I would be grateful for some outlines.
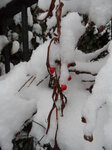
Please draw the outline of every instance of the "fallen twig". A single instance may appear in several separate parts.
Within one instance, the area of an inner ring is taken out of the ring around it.
[[[46,77],[45,75],[45,78],[38,82],[36,86],[40,85],[49,75],[49,73]]]
[[[31,76],[20,88],[18,91],[19,93],[25,86],[25,85],[35,76]]]
[[[36,78],[35,76],[27,87],[29,87],[33,82]]]
[[[46,128],[41,124],[33,120],[31,121],[38,125],[42,127],[42,128],[46,130]]]
[[[17,91],[20,92],[25,86],[31,80],[31,81],[27,87],[29,87],[33,82],[36,79],[36,77],[32,76],[20,87],[20,89]],[[47,76],[46,75],[45,78],[38,82],[36,86],[40,85],[50,75],[48,74]],[[33,79],[32,78],[33,78]],[[31,79],[32,79],[32,80]]]

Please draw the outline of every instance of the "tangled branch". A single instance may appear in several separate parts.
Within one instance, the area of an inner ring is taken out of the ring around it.
[[[63,116],[63,111],[67,102],[67,99],[65,95],[64,95],[60,86],[59,80],[60,78],[60,71],[59,72],[57,76],[57,70],[55,70],[55,74],[54,78],[53,76],[50,71],[50,64],[49,59],[50,49],[53,42],[55,43],[53,44],[55,44],[59,43],[60,39],[61,31],[61,21],[62,7],[65,5],[59,0],[59,3],[56,8],[56,15],[55,13],[57,20],[57,33],[54,33],[54,37],[51,40],[48,47],[47,56],[46,64],[48,72],[50,76],[51,79],[53,77],[54,81],[54,84],[52,97],[53,101],[53,105],[49,113],[48,118],[48,124],[46,132],[46,134],[48,133],[50,126],[52,112],[55,110],[56,112],[56,116],[57,126],[55,134],[55,141],[54,150],[60,150],[58,146],[57,140],[58,126],[58,112],[60,109],[61,113],[61,116]],[[55,60],[56,65],[58,65],[59,69],[59,71],[61,68],[61,61],[59,61]],[[61,103],[60,108],[58,108],[57,103],[60,99]]]

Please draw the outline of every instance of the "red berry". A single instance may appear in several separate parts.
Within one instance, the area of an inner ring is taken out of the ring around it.
[[[68,80],[69,82],[72,78],[71,77],[71,75],[69,75]]]
[[[61,87],[62,92],[63,91],[67,89],[67,85],[66,84],[62,84]]]
[[[68,64],[67,67],[68,69],[70,66],[70,64]]]
[[[52,76],[55,71],[55,67],[51,67],[50,66],[49,71]]]

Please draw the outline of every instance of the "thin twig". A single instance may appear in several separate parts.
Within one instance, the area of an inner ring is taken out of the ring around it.
[[[46,77],[45,75],[45,78],[38,82],[36,86],[39,86],[49,75],[49,73]]]
[[[82,82],[95,82],[95,80],[82,80]]]
[[[35,76],[31,76],[20,88],[18,91],[19,93],[25,86],[25,85]]]
[[[88,88],[85,90],[90,91],[88,92],[92,93],[92,90],[94,86],[94,84],[93,84]]]
[[[45,136],[44,134],[38,141],[39,145],[41,141]]]
[[[36,78],[35,76],[27,87],[29,87],[33,82]]]
[[[46,128],[41,124],[33,120],[31,121],[45,129],[46,131]]]

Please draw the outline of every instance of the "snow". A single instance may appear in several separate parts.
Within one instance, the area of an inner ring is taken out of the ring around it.
[[[95,0],[91,2],[90,10],[89,15],[90,13],[90,19],[94,21],[94,23],[95,21],[97,25],[99,25],[104,24],[102,25],[106,24],[107,20],[108,22],[112,16],[111,10],[112,8],[112,1],[110,0],[108,0],[104,1],[106,0],[101,0],[97,1],[99,0]]]
[[[88,128],[87,127],[87,132],[84,129],[84,133],[83,133],[83,129],[85,125],[81,124],[82,109],[85,104],[85,102],[87,102],[88,97],[91,97],[89,93],[86,91],[84,86],[81,82],[81,78],[77,76],[72,73],[72,80],[73,81],[68,84],[68,89],[66,93],[67,99],[68,97],[68,102],[66,107],[64,111],[64,117],[59,117],[59,122],[58,141],[59,145],[62,150],[68,150],[68,149],[72,150],[76,149],[79,150],[83,148],[85,150],[90,150],[90,146],[92,150],[102,150],[102,146],[107,144],[104,143],[105,136],[104,129],[105,121],[107,117],[107,111],[105,107],[100,110],[97,116],[98,119],[96,128],[94,125],[95,125],[90,123],[90,124]],[[52,105],[52,101],[51,96],[53,91],[47,88],[48,84],[48,80],[45,80],[40,86],[35,88],[35,82],[31,85],[30,89],[24,89],[22,92],[23,95],[27,97],[32,97],[36,100],[38,96],[40,99],[37,103],[38,109],[39,107],[38,112],[35,117],[35,121],[41,123],[46,129],[47,125],[47,120],[48,114]],[[35,124],[33,125],[32,134],[33,135],[39,140],[43,135],[45,135],[40,144],[50,142],[52,146],[54,143],[53,138],[54,140],[56,126],[55,113],[53,113],[52,116],[51,123],[51,127],[48,133],[48,135],[45,134],[45,129]],[[94,117],[95,110],[93,106],[94,105],[89,105],[89,112],[86,106],[86,112],[87,118],[91,119],[93,124],[93,119],[94,121],[95,119],[95,115]],[[85,132],[91,135],[93,128],[94,130],[94,140],[91,144],[83,140],[83,135]],[[42,48],[45,53],[44,48],[48,45],[48,42],[40,46],[37,50],[38,54],[42,55],[42,50]],[[45,65],[45,61],[44,58],[42,62],[41,60],[41,65]],[[32,94],[28,94],[30,90],[33,90]],[[33,54],[31,61],[35,59]],[[66,66],[64,66],[63,67],[64,63],[61,68],[65,67],[66,69]],[[98,97],[99,97],[99,95],[105,96],[99,93]],[[40,65],[38,59],[38,65]],[[88,119],[86,123],[89,123]],[[37,80],[40,77],[38,76]],[[41,59],[41,57],[37,57],[39,58]],[[97,97],[97,101],[99,101],[98,99]],[[40,48],[41,50],[39,53]],[[108,59],[109,61],[109,58],[105,58]],[[41,73],[40,69],[39,72]],[[36,55],[36,50],[35,53]]]
[[[13,69],[15,70],[13,70],[0,81],[0,97],[1,95],[0,104],[0,135],[1,133],[0,140],[0,144],[3,150],[11,150],[12,148],[12,143],[11,143],[14,136],[21,128],[24,122],[32,116],[32,115],[36,110],[36,104],[34,100],[32,99],[28,100],[23,98],[18,94],[18,90],[20,86],[27,78],[24,69],[24,65],[26,64],[19,64],[18,66]],[[2,90],[5,89],[4,91]]]
[[[28,20],[28,24],[29,26],[33,26],[33,19],[30,8],[27,9]]]
[[[6,36],[2,35],[0,37],[0,53],[1,51],[9,42]]]
[[[77,14],[79,13],[69,13],[67,16],[62,19],[61,26],[61,32],[60,43],[61,51],[60,49],[61,53],[60,51],[61,55],[61,58],[62,62],[66,63],[70,63],[74,61],[74,47],[76,47],[76,45],[78,41],[78,40],[83,33],[84,33],[85,29],[85,28],[81,23],[81,17]]]
[[[43,42],[43,39],[40,39],[37,35],[36,37],[36,42],[40,44],[44,43]]]
[[[95,58],[102,52],[106,50],[108,50],[109,43],[107,43],[107,46],[106,44],[103,48],[99,49],[96,49],[98,50],[93,53],[88,53],[86,54],[80,50],[79,51],[76,47],[75,54],[75,60],[82,62],[91,62],[89,61]]]
[[[13,0],[0,0],[0,8],[5,7],[6,7],[7,4]]]
[[[31,41],[33,37],[33,33],[30,31],[28,31],[28,35],[29,45],[29,49],[32,49],[32,45]]]
[[[13,41],[12,46],[12,52],[11,50],[12,54],[17,53],[20,47],[20,45],[18,41]]]
[[[15,31],[12,35],[14,40],[18,40],[19,36]]]
[[[21,25],[22,18],[21,17],[21,12],[17,14],[13,17],[13,18],[16,25]],[[31,26],[33,26],[33,20],[30,8],[27,8],[28,21],[28,25]]]
[[[34,51],[31,58],[29,62],[26,66],[26,67],[28,74],[33,75],[37,76],[36,77],[37,82],[41,80],[48,74],[46,66],[47,49],[49,42],[48,40],[47,42],[46,42],[42,45],[39,46],[36,51]],[[35,66],[36,64],[36,68]]]
[[[53,18],[47,19],[47,25],[48,29],[52,29],[51,28],[56,26],[56,21],[57,23],[56,18],[55,16],[51,17]]]
[[[16,14],[13,18],[16,25],[21,25],[21,13],[17,13],[19,14]]]
[[[87,150],[95,150],[102,150],[103,137],[102,134],[101,135],[103,129],[101,127],[102,122],[103,124],[103,120],[100,119],[99,125],[96,130],[96,134],[94,142],[91,144],[88,142],[84,141],[83,136],[83,129],[84,125],[81,122],[81,111],[83,106],[86,101],[86,100],[89,95],[89,93],[85,91],[85,90],[81,82],[80,83],[80,79],[78,76],[74,76],[74,74],[72,74],[72,80],[69,84],[67,93],[66,93],[68,98],[68,102],[64,111],[64,117],[59,117],[59,122],[58,139],[58,143],[61,149],[64,150],[72,150],[76,149],[78,150],[82,149]],[[35,117],[35,121],[39,122],[40,123],[45,127],[47,127],[47,118],[50,108],[51,110],[52,104],[52,98],[51,100],[52,91],[47,89],[47,87],[48,81],[44,81],[44,83],[35,89],[33,84],[31,88],[33,87],[33,91],[32,95],[31,96],[37,97],[37,95],[40,97],[40,101],[37,102],[38,108],[38,112],[36,116]],[[35,136],[39,140],[44,134],[45,136],[42,140],[40,144],[50,142],[52,146],[54,142],[53,140],[55,135],[56,124],[55,115],[55,111],[52,115],[51,123],[51,127],[48,133],[48,135],[45,135],[45,129],[35,124],[34,123],[33,128],[31,134]],[[38,94],[35,94],[34,95],[36,89],[38,92]],[[102,117],[104,114],[101,113],[100,117]],[[29,90],[26,95],[28,96]],[[40,92],[42,89],[42,93]]]
[[[37,19],[40,20],[42,20],[46,17],[47,13],[47,12],[40,14]]]
[[[110,0],[83,0],[84,1],[78,0],[63,0],[64,6],[63,11],[63,15],[67,13],[67,12],[74,11],[78,12],[82,14],[88,14],[90,20],[94,22],[97,26],[104,25],[111,19],[112,15],[111,11],[112,9],[112,1]],[[50,5],[50,1],[46,0],[47,1],[43,0],[39,0],[39,7],[46,11],[46,9],[47,11]],[[59,0],[55,1],[57,2]]]
[[[97,24],[97,26],[103,25],[107,23],[105,22],[108,22],[112,16],[111,9],[112,11],[112,1],[110,0],[93,0],[95,1],[89,0],[84,0],[83,2],[79,0],[63,0],[64,4],[65,4],[64,8],[66,8],[62,11],[66,12],[71,10],[73,11],[77,11],[83,14],[88,14],[90,19],[91,20]],[[46,0],[39,0],[38,4],[40,8],[44,9],[42,10],[47,10],[49,9],[50,3],[52,1]],[[0,8],[4,7],[10,2],[12,1],[10,0],[0,0]],[[32,18],[30,10],[28,8],[28,13],[30,17],[29,18],[29,25],[32,26]]]
[[[55,62],[53,61],[58,60],[62,59],[61,60],[62,64],[61,73],[60,82],[62,83],[66,82],[66,79],[67,81],[69,75],[67,67],[67,64],[74,62],[75,53],[74,52],[74,47],[76,47],[76,45],[78,41],[78,40],[83,33],[84,33],[85,29],[83,25],[81,23],[81,17],[77,14],[79,13],[69,13],[66,17],[62,18],[61,27],[61,33],[60,40],[60,44],[54,45],[56,44],[52,44],[51,46],[50,55],[50,62],[51,66],[55,66]]]
[[[98,61],[92,62],[80,62],[76,61],[76,65],[77,64],[75,68],[78,70],[86,71],[90,72],[94,74],[98,73],[99,71],[103,66],[107,60],[108,56],[104,58],[104,59],[97,62]],[[97,66],[97,67],[96,68],[96,66]]]
[[[69,150],[74,150],[74,148],[78,150],[82,149],[87,150],[95,150],[102,150],[102,145],[104,144],[104,140],[103,136],[104,136],[103,128],[105,123],[105,119],[107,115],[105,108],[104,109],[103,107],[98,116],[98,120],[97,126],[94,130],[94,140],[92,144],[89,143],[83,140],[83,130],[84,126],[81,122],[81,116],[82,116],[81,112],[84,105],[87,100],[88,96],[90,96],[90,94],[86,91],[84,86],[81,82],[81,78],[73,73],[72,74],[72,82],[68,82],[68,88],[66,92],[66,95],[68,99],[68,102],[64,111],[64,117],[59,117],[59,121],[58,142],[61,149]],[[9,89],[8,88],[9,93],[15,93],[28,77],[24,76],[27,74],[32,75],[32,74],[36,76],[36,79],[28,89],[28,85],[20,91],[19,96],[23,99],[28,99],[26,100],[35,99],[37,104],[38,110],[37,114],[35,116],[34,120],[38,122],[44,126],[46,129],[47,125],[47,118],[53,102],[51,97],[52,93],[52,90],[48,88],[48,79],[41,84],[41,85],[37,87],[36,84],[47,75],[46,62],[46,58],[47,52],[46,50],[49,43],[49,41],[38,47],[36,51],[35,50],[31,59],[28,63],[23,63],[13,70],[11,75],[20,74],[17,77],[16,82],[12,80],[11,86],[15,84],[13,83],[19,83],[17,87],[9,91]],[[48,133],[48,135],[45,134],[45,129],[40,126],[33,123],[33,128],[31,134],[37,138],[38,140],[44,135],[46,136],[42,139],[41,144],[49,142],[53,145],[54,141],[53,141],[55,133],[56,125],[55,117],[55,113],[53,113],[52,116],[51,123],[51,127]],[[94,109],[90,109],[92,110],[86,114],[90,114],[92,113]],[[12,76],[10,76],[7,80],[11,81]]]
[[[29,119],[36,110],[36,108],[34,104],[34,101],[26,101],[26,100],[19,97],[17,95],[13,96],[8,95],[6,90],[7,98],[5,94],[5,96],[1,96],[2,101],[1,99],[0,103],[1,107],[0,111],[1,115],[0,116],[2,119],[0,121],[0,135],[1,133],[0,140],[0,144],[2,148],[2,149],[7,150],[11,150],[12,148],[12,143],[11,145],[12,139],[13,139],[15,134],[20,130],[25,120]],[[6,88],[4,87],[3,87],[1,88]]]
[[[33,32],[37,33],[38,34],[42,34],[42,29],[40,25],[36,23],[34,24],[33,25]]]
[[[96,78],[96,81],[93,90],[92,95],[88,97],[88,100],[86,104],[85,105],[82,115],[86,118],[87,122],[87,125],[85,127],[84,132],[86,135],[90,135],[93,134],[94,130],[96,125],[97,113],[100,107],[105,104],[106,106],[107,104],[108,112],[108,119],[104,128],[104,132],[107,149],[110,150],[112,148],[112,144],[111,146],[110,141],[112,140],[112,136],[108,133],[112,130],[111,126],[111,122],[112,123],[110,118],[112,114],[111,111],[111,107],[112,103],[111,98],[112,87],[111,83],[111,74],[112,70],[110,66],[112,65],[112,40],[109,45],[109,53],[110,51],[109,57],[106,63],[99,72]]]
[[[39,0],[38,5],[38,6],[44,10],[48,10],[50,5],[51,1],[47,0]]]
[[[2,119],[0,124],[1,124],[0,132],[2,136],[0,136],[0,145],[2,145],[3,150],[10,150],[12,147],[11,140],[14,136],[14,135],[20,128],[26,119],[28,119],[37,108],[37,113],[33,120],[38,122],[44,126],[44,128],[34,123],[33,122],[33,127],[31,133],[34,136],[39,140],[43,135],[45,135],[40,144],[50,142],[52,146],[54,143],[55,130],[56,128],[55,112],[53,112],[51,120],[51,126],[49,131],[47,135],[45,133],[45,128],[47,128],[47,119],[48,115],[53,103],[52,98],[52,90],[48,88],[49,79],[46,79],[43,83],[38,86],[35,85],[47,75],[46,63],[47,49],[49,42],[48,41],[41,45],[34,51],[30,61],[27,63],[21,63],[14,68],[9,74],[5,76],[1,79],[0,84],[1,91],[0,93],[1,97],[0,104],[1,102],[0,116]],[[76,149],[78,150],[82,149],[87,150],[102,150],[102,146],[104,143],[104,136],[103,128],[105,123],[106,113],[105,107],[102,109],[98,117],[99,121],[96,128],[94,128],[94,140],[92,144],[91,144],[83,139],[83,130],[84,126],[81,122],[81,116],[82,116],[81,112],[84,105],[90,95],[85,89],[84,85],[81,81],[81,77],[71,73],[72,77],[72,81],[69,82],[67,86],[68,86],[67,90],[65,93],[68,99],[68,102],[64,110],[64,116],[61,118],[59,114],[59,127],[57,140],[59,145],[62,150],[72,150]],[[29,83],[19,92],[18,91],[20,88],[32,75],[36,76],[36,80],[28,87]],[[88,113],[90,114],[93,112],[91,111]],[[1,89],[5,89],[4,91]],[[63,67],[67,68],[66,66]],[[95,109],[90,109],[93,110]],[[59,113],[60,115],[60,110]],[[7,140],[7,145],[6,143]]]
[[[69,74],[68,69],[66,64],[62,64],[61,69],[60,83],[61,84],[62,84],[66,83],[69,76]]]
[[[53,12],[53,17],[47,19],[47,28],[50,29],[53,27],[55,27],[57,22],[54,10]]]

